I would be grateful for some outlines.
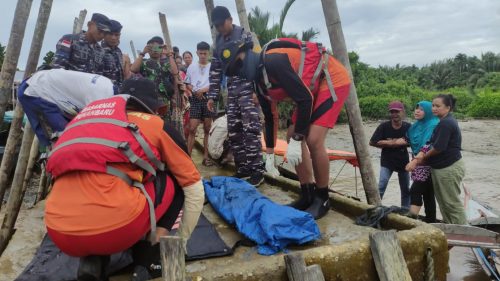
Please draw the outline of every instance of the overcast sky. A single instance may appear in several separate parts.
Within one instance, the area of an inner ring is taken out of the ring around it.
[[[461,53],[478,56],[487,51],[500,52],[500,0],[337,0],[348,50],[355,50],[360,56],[362,61],[374,66],[383,65],[423,65]],[[129,40],[133,40],[137,49],[142,49],[146,41],[153,36],[162,35],[157,12],[162,12],[166,14],[172,40],[175,45],[179,46],[182,52],[186,50],[195,51],[196,44],[200,41],[211,41],[208,21],[203,0],[185,0],[181,1],[167,0],[54,0],[40,60],[47,51],[54,50],[57,40],[63,35],[71,32],[74,18],[84,8],[88,10],[87,21],[93,12],[99,12],[121,22],[123,27],[120,47],[124,53],[130,53]],[[327,45],[329,41],[320,0],[297,0],[291,8],[284,24],[284,31],[298,33],[310,27],[318,29],[320,34],[317,40]],[[7,45],[17,0],[3,1],[0,22],[0,44]],[[34,0],[26,32],[18,67],[24,70],[39,7],[40,0]],[[271,13],[271,21],[277,22],[285,0],[246,0],[247,11],[256,6]],[[224,5],[229,8],[237,24],[238,18],[233,0],[214,0],[215,5]]]

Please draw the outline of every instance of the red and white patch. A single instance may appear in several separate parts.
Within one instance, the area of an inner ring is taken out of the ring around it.
[[[71,46],[71,41],[67,40],[62,40],[60,44],[61,45],[68,48]]]

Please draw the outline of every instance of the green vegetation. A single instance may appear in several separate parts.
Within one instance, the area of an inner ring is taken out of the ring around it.
[[[438,61],[422,67],[397,65],[393,67],[381,66],[374,68],[360,61],[358,55],[352,51],[349,55],[362,113],[364,118],[383,118],[387,116],[386,105],[390,100],[399,100],[405,103],[408,112],[410,115],[414,105],[421,100],[430,100],[439,93],[452,93],[457,99],[456,115],[460,117],[481,117],[496,118],[500,117],[500,55],[489,52],[482,54],[480,58],[459,53],[455,58]]]

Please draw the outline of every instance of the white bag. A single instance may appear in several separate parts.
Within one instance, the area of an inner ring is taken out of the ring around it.
[[[227,118],[225,114],[213,122],[212,126],[209,133],[208,142],[208,151],[210,155],[213,159],[219,159],[223,153],[224,147],[224,141],[228,138],[227,122]]]

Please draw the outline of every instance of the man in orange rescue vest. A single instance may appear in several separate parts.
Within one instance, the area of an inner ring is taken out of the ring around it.
[[[152,244],[158,243],[159,236],[165,235],[170,231],[182,208],[183,212],[179,235],[187,240],[196,226],[204,202],[204,191],[200,175],[190,157],[179,133],[164,124],[163,120],[154,114],[161,106],[153,82],[143,78],[125,80],[120,95],[93,102],[84,108],[67,126],[55,144],[49,156],[47,170],[55,177],[54,185],[46,204],[45,221],[49,235],[57,246],[65,253],[72,256],[81,257],[77,280],[102,280],[109,255],[130,248],[149,232]]]
[[[287,136],[289,140],[286,156],[288,163],[292,164],[295,168],[301,184],[301,198],[289,206],[308,212],[316,219],[323,217],[330,208],[328,192],[329,170],[329,161],[325,146],[325,140],[329,129],[333,128],[344,103],[349,93],[350,81],[348,74],[343,65],[326,52],[325,48],[320,44],[287,38],[273,40],[264,46],[260,54],[254,53],[246,46],[245,42],[233,41],[226,44],[223,53],[226,67],[224,71],[229,75],[237,74],[256,82],[259,94],[259,101],[265,117],[266,165],[266,171],[274,175],[279,175],[274,162],[275,130],[276,125],[272,116],[278,113],[270,107],[272,103],[284,101],[292,101],[296,106],[292,119],[293,124],[289,128]]]

